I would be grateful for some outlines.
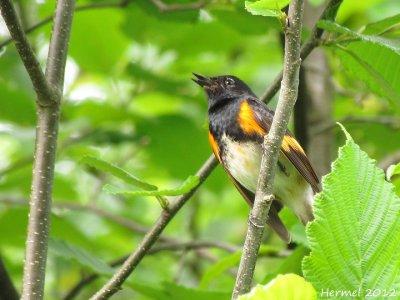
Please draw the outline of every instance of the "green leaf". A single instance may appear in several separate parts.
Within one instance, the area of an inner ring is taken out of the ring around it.
[[[73,259],[83,266],[88,267],[93,271],[99,274],[109,275],[114,273],[114,269],[85,250],[74,245],[67,243],[66,241],[50,238],[49,243],[49,248],[55,255],[63,257],[67,259]]]
[[[400,163],[396,165],[392,165],[387,169],[386,173],[386,177],[388,181],[389,179],[394,186],[395,186],[395,190],[397,195],[400,196]]]
[[[303,278],[295,274],[286,274],[284,275],[279,275],[268,284],[263,286],[262,285],[258,285],[251,290],[248,294],[243,295],[238,298],[238,300],[254,300],[277,299],[306,300],[312,300],[317,299],[317,295],[315,290],[312,285]]]
[[[400,173],[400,163],[396,165],[391,165],[387,170],[386,174],[386,178],[389,180],[395,175],[399,175]]]
[[[34,96],[29,94],[25,91],[19,88],[17,88],[0,81],[1,108],[0,111],[0,121],[9,121],[15,124],[26,126],[33,125],[35,122],[36,115],[35,110],[35,100]]]
[[[176,196],[184,194],[190,191],[199,184],[199,177],[191,175],[182,184],[182,185],[177,188],[173,189],[155,190],[137,191],[125,190],[108,184],[104,186],[104,190],[112,194],[123,194],[133,196]]]
[[[309,0],[310,4],[317,7],[325,2],[323,1],[325,0]]]
[[[151,299],[164,300],[185,300],[189,299],[194,300],[201,300],[205,299],[210,300],[226,300],[230,299],[231,292],[205,290],[187,287],[173,283],[169,282],[164,282],[158,285],[134,282],[127,281],[127,285],[128,285],[141,294],[146,296]]]
[[[115,70],[125,53],[130,41],[126,35],[121,32],[120,27],[124,21],[124,13],[120,10],[115,10],[106,9],[102,10],[90,10],[82,11],[74,17],[74,22],[69,49],[70,54],[84,71],[101,72],[108,74]]]
[[[225,257],[213,265],[205,271],[200,282],[199,287],[202,288],[207,288],[210,284],[212,281],[221,276],[224,272],[230,268],[237,266],[240,261],[242,250],[235,252]]]
[[[261,0],[254,2],[246,1],[245,4],[245,9],[254,15],[258,15],[270,17],[275,17],[280,18],[284,13],[280,10],[283,8],[291,1],[288,0]]]
[[[348,28],[338,24],[332,21],[326,20],[319,20],[318,23],[318,27],[323,29],[327,31],[338,33],[343,35],[347,35],[348,37],[360,40],[367,43],[376,44],[387,48],[391,50],[400,55],[400,48],[399,44],[395,41],[378,36],[362,34],[353,31]]]
[[[143,189],[149,191],[156,190],[157,187],[141,180],[124,170],[116,166],[101,159],[89,156],[85,156],[81,161],[83,163],[102,171],[110,174],[122,180],[127,183],[132,185]]]
[[[323,178],[323,191],[316,196],[314,206],[315,220],[310,223],[307,228],[307,235],[311,249],[310,255],[303,260],[303,271],[306,279],[310,281],[318,291],[330,290],[347,292],[359,291],[359,299],[364,299],[369,289],[384,291],[399,290],[400,286],[400,254],[398,247],[400,240],[400,200],[393,191],[393,185],[385,181],[383,171],[375,166],[375,162],[348,136],[346,143],[339,151],[339,156],[332,166],[332,172]]]
[[[400,102],[400,45],[398,41],[385,38],[378,36],[362,34],[353,31],[332,21],[323,20],[318,22],[319,27],[328,31],[340,34],[340,36],[332,42],[336,47],[336,49],[341,49],[337,53],[341,60],[345,68],[353,77],[358,78],[365,82],[369,89],[377,94],[384,97],[397,106]]]
[[[363,34],[371,34],[369,35],[375,34],[377,35],[382,33],[388,30],[394,26],[400,24],[400,14],[397,14],[392,16],[373,23],[367,24],[363,30]]]
[[[242,254],[242,250],[233,253],[223,258],[219,261],[206,270],[202,278],[199,286],[202,288],[208,287],[211,283],[211,282],[221,276],[221,274],[229,269],[238,265]],[[267,255],[276,253],[281,251],[275,247],[268,245],[261,245],[259,255]]]
[[[301,264],[302,266],[302,261],[305,255],[309,254],[309,250],[305,247],[300,245],[301,246],[297,246],[291,254],[283,260],[281,264],[272,272],[268,273],[265,277],[262,282],[264,283],[268,283],[270,281],[279,274],[294,273],[298,275],[302,275]]]
[[[400,57],[396,57],[392,65],[389,64],[377,65],[376,61],[380,60],[390,60],[390,53],[383,48],[376,48],[375,64],[373,60],[365,60],[358,55],[351,49],[355,49],[358,53],[362,54],[362,49],[366,47],[366,45],[353,43],[353,44],[346,48],[339,48],[338,54],[346,70],[355,77],[363,80],[372,91],[388,99],[394,106],[398,106],[400,102],[400,94],[397,93],[398,86],[393,85],[400,81],[400,77],[393,69],[400,69]],[[391,74],[387,72],[388,68],[392,69]],[[371,45],[369,49],[373,51],[375,48]],[[373,56],[365,53],[363,55]],[[388,81],[392,79],[392,83]],[[397,76],[394,78],[391,76]]]

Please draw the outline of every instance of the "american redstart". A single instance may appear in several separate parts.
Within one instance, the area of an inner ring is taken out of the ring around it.
[[[239,191],[249,204],[253,205],[261,161],[264,136],[269,132],[274,114],[252,91],[243,81],[236,77],[228,75],[212,77],[206,77],[194,73],[194,81],[204,89],[208,97],[209,141],[213,152]],[[319,180],[303,149],[288,129],[281,146],[273,188],[274,198],[269,213],[268,224],[286,242],[290,243],[290,235],[277,214],[284,204],[291,209],[304,224],[313,219],[312,205],[314,193],[319,192]]]

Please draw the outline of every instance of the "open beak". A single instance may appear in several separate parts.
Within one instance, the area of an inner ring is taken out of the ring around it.
[[[202,87],[208,87],[212,84],[212,80],[211,79],[201,75],[194,73],[192,74],[197,78],[192,78],[193,81]]]

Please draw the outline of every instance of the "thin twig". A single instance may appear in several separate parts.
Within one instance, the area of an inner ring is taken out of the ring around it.
[[[303,61],[310,53],[311,53],[313,49],[319,45],[319,41],[324,31],[315,24],[313,28],[310,36],[306,43],[302,46],[300,56]],[[260,99],[265,102],[268,103],[278,91],[281,85],[282,75],[283,77],[283,71],[281,71],[269,86],[264,93]],[[337,11],[343,1],[344,0],[330,0],[320,17],[319,20],[334,20],[336,16]]]
[[[235,285],[231,299],[235,299],[240,295],[249,291],[251,286],[258,253],[260,246],[271,203],[273,199],[273,186],[279,151],[297,96],[299,80],[299,71],[301,62],[300,53],[301,34],[303,14],[304,0],[292,0],[290,4],[285,29],[285,46],[282,85],[276,110],[270,130],[264,139],[263,151],[254,204],[250,214],[247,233]]]
[[[340,119],[336,122],[323,123],[315,127],[311,130],[311,134],[317,135],[326,131],[331,130],[337,126],[337,122],[344,123],[349,123],[353,124],[360,123],[366,123],[371,124],[373,123],[388,126],[394,129],[400,129],[400,118],[395,116],[347,116]]]
[[[206,5],[206,1],[200,1],[191,3],[181,4],[166,4],[159,0],[152,0],[153,4],[162,12],[182,11],[189,10],[194,10],[202,8]],[[75,6],[75,12],[79,12],[84,11],[95,9],[121,8],[125,8],[133,0],[124,0],[117,2],[106,2],[96,3],[96,2],[85,4]],[[25,34],[29,34],[35,31],[41,27],[49,23],[53,20],[54,16],[53,15],[49,15],[30,27],[25,30]],[[6,39],[2,42],[0,42],[0,50],[12,42],[13,38],[11,37]]]
[[[159,226],[162,218],[160,218],[155,224],[144,240],[142,242],[132,253],[130,261],[126,261],[126,271],[123,266],[114,276],[92,299],[105,299],[114,294],[141,260],[145,254],[157,238],[157,235],[161,234],[166,225],[166,223],[160,230]],[[329,14],[335,15],[338,7],[343,0],[331,0],[321,16],[321,18],[328,18]],[[199,173],[203,172],[206,173],[204,179],[211,173],[217,163],[216,157],[212,156],[203,165],[200,169]],[[303,49],[304,56],[306,57],[318,43],[318,40],[314,40],[315,45],[310,41]],[[265,101],[270,101],[276,92],[265,94],[263,98]],[[281,77],[278,75],[277,79],[278,83],[278,88],[279,90]],[[184,203],[173,213],[175,214]],[[143,251],[142,246],[146,247]],[[185,203],[188,199],[184,199]]]
[[[46,71],[46,87],[54,91],[54,98],[41,99],[37,108],[38,112],[38,119],[37,123],[35,156],[31,189],[30,206],[26,247],[26,254],[24,268],[22,299],[42,299],[44,288],[50,218],[50,213],[56,149],[58,132],[59,114],[59,109],[62,95],[64,74],[69,39],[75,2],[74,0],[58,0],[54,20],[53,31],[50,43]],[[35,86],[37,90],[44,88]],[[38,92],[39,100],[41,96]]]
[[[75,12],[86,11],[86,10],[97,9],[116,8],[122,8],[128,5],[128,3],[132,0],[125,0],[118,2],[96,3],[92,3],[79,5],[75,7]],[[29,34],[33,32],[39,28],[49,23],[53,20],[54,16],[55,15],[49,15],[36,23],[25,30],[25,34]],[[0,43],[0,49],[9,44],[13,41],[12,37],[9,38]]]
[[[62,210],[64,209],[92,213],[100,217],[102,217],[122,226],[136,233],[145,234],[149,231],[149,228],[135,222],[130,219],[117,215],[93,205],[83,205],[78,203],[68,202],[54,202],[52,205],[52,209],[58,209]],[[172,249],[179,250],[175,247],[180,247],[183,251],[186,244],[188,249],[210,247],[219,248],[226,251],[231,252],[238,250],[236,246],[223,242],[211,241],[210,242],[204,241],[200,242],[197,247],[195,242],[183,243],[177,239],[172,237],[160,236],[159,240],[165,243],[162,245],[167,249],[174,250]],[[27,206],[28,202],[21,198],[15,198],[8,197],[4,198],[0,198],[0,203],[16,206]],[[154,251],[153,249],[149,251]]]
[[[187,242],[183,242],[165,243],[154,247],[147,252],[153,254],[158,252],[167,250],[170,251],[185,251],[198,249],[205,248],[214,248],[226,251],[232,253],[240,249],[240,248],[223,242],[215,241],[191,241]]]
[[[148,251],[148,255],[153,255],[163,251],[187,251],[194,250],[198,256],[202,257],[204,259],[212,261],[210,262],[215,262],[215,259],[209,255],[209,252],[204,252],[205,249],[215,248],[231,252],[238,250],[239,248],[228,245],[215,241],[191,241],[187,242],[177,242],[174,244],[163,244],[154,247]],[[69,300],[74,299],[83,288],[101,276],[95,272],[84,277],[75,285],[74,285],[64,297],[63,300]],[[120,265],[130,256],[126,255],[109,262],[111,267],[115,267]]]
[[[71,210],[75,211],[95,214],[99,217],[106,219],[127,229],[133,232],[145,235],[149,230],[149,228],[145,226],[135,222],[132,220],[103,209],[98,207],[94,205],[84,205],[79,203],[71,202],[54,202],[52,205],[52,210]],[[7,205],[20,206],[26,206],[30,203],[23,199],[19,198],[4,197],[6,198],[0,198],[0,202]],[[178,241],[171,237],[161,236],[159,239],[160,241],[164,242],[173,243]]]
[[[184,204],[188,201],[197,189],[217,165],[215,158],[211,156],[198,172],[196,175],[198,176],[200,180],[198,185],[189,192],[176,198],[171,204],[168,211],[163,210],[159,218],[148,233],[147,233],[142,241],[127,259],[122,266],[112,277],[91,299],[107,299],[117,292],[123,283],[140,262],[156,241],[167,225]]]
[[[2,16],[6,24],[11,36],[15,42],[15,46],[28,73],[32,82],[34,88],[37,95],[37,100],[39,104],[45,106],[54,101],[57,96],[55,91],[47,83],[46,79],[39,62],[22,28],[21,22],[18,18],[14,7],[11,0],[2,0],[0,3],[0,8]]]

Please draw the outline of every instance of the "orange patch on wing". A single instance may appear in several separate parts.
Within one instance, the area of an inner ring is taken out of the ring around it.
[[[211,145],[212,150],[214,154],[221,163],[220,155],[219,151],[220,153],[219,147],[214,137],[210,131],[209,130],[208,136],[210,145]]]
[[[282,149],[287,152],[289,152],[292,150],[298,151],[305,155],[305,153],[303,149],[293,136],[285,135],[282,142]]]
[[[263,135],[266,133],[264,129],[260,126],[256,119],[255,119],[253,110],[252,109],[247,100],[244,100],[241,104],[237,120],[241,128],[244,132],[248,134],[252,134],[257,133],[255,134]]]

